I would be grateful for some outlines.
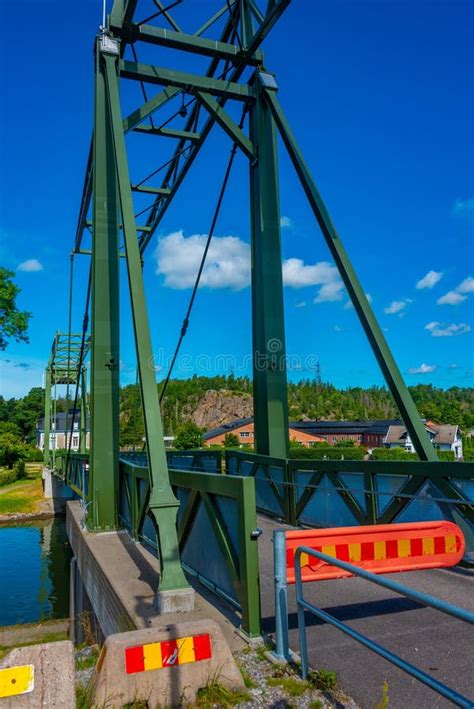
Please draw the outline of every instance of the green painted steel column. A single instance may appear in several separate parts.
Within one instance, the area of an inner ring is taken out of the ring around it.
[[[390,390],[394,398],[420,460],[437,461],[438,457],[432,445],[415,405],[363,289],[347,253],[326,209],[313,178],[288,124],[274,90],[270,89],[265,94],[267,104],[272,113],[307,197],[351,300]]]
[[[118,203],[114,151],[106,93],[104,71],[100,53],[98,37],[96,44],[95,63],[95,104],[93,150],[93,201],[91,339],[91,387],[90,406],[91,410],[89,495],[91,503],[88,509],[88,528],[95,530],[115,529],[117,524],[119,446],[119,248]]]
[[[176,523],[179,502],[174,495],[170,484],[163,435],[161,416],[153,356],[139,248],[137,236],[119,96],[118,57],[118,42],[116,54],[103,51],[111,124],[115,150],[117,177],[120,199],[128,276],[130,292],[145,431],[148,455],[148,465],[151,489],[149,507],[156,525],[161,569],[159,591],[175,590],[189,587],[181,566]]]
[[[283,293],[280,218],[276,134],[270,109],[262,99],[262,87],[257,80],[254,86],[256,101],[250,112],[250,138],[254,146],[258,146],[258,157],[250,166],[252,289],[253,379],[256,453],[285,458],[289,455],[287,381]]]
[[[45,381],[45,396],[44,419],[44,438],[43,461],[44,466],[49,466],[50,441],[51,425],[51,388],[52,384],[51,377],[51,370],[49,366],[46,370]]]
[[[87,405],[86,370],[84,366],[81,371],[80,375],[81,395],[80,418],[80,428],[79,451],[81,453],[86,453],[87,449]]]

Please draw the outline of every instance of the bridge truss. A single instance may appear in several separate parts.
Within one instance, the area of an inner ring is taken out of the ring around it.
[[[183,30],[161,0],[115,0],[110,15],[95,42],[95,100],[93,137],[88,160],[73,253],[91,253],[91,431],[88,526],[92,531],[117,528],[119,464],[119,258],[126,262],[146,440],[149,483],[148,511],[156,526],[161,567],[160,590],[178,589],[187,585],[181,566],[176,520],[179,504],[170,485],[156,382],[142,267],[143,256],[157,229],[215,125],[224,132],[249,161],[251,223],[253,368],[256,451],[260,456],[288,459],[288,414],[278,175],[277,134],[281,136],[318,224],[421,461],[438,460],[400,372],[284,114],[279,98],[277,80],[266,65],[261,45],[290,4],[290,0],[228,0],[221,9],[192,33]],[[126,136],[131,133],[167,138],[174,146],[169,159],[145,177],[131,181]],[[146,46],[148,52],[160,48],[184,57],[195,56],[210,58],[206,72],[192,73],[140,62],[138,56]],[[120,101],[122,81],[139,83],[144,98],[140,106],[124,117]],[[240,124],[231,117],[231,105],[241,106]],[[169,118],[159,121],[157,115],[171,108],[177,111]],[[84,248],[84,234],[92,234],[92,250]],[[411,486],[414,495],[421,483]],[[222,28],[214,38],[216,27]]]

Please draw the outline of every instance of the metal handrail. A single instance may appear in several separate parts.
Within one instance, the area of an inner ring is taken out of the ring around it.
[[[331,624],[369,649],[387,660],[443,696],[458,706],[468,708],[474,707],[474,701],[465,697],[390,651],[324,611],[317,608],[303,598],[303,585],[301,571],[301,554],[304,553],[328,564],[342,569],[373,583],[468,623],[474,624],[474,613],[385,578],[374,574],[351,564],[305,546],[301,546],[296,549],[295,555],[296,596],[302,672],[303,678],[308,678],[308,658],[304,610],[309,611],[322,620]]]

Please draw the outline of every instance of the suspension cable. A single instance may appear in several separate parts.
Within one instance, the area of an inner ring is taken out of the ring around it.
[[[67,467],[71,452],[73,431],[75,422],[78,396],[80,373],[81,372],[84,358],[86,336],[89,320],[89,307],[91,292],[92,264],[89,269],[88,283],[87,290],[85,307],[83,319],[81,343],[79,359],[77,370],[75,393],[69,440],[66,458],[66,465],[65,469],[67,472]],[[67,423],[67,412],[66,414],[66,425]]]
[[[187,332],[189,321],[206,260],[225,193],[238,146],[234,143],[231,150],[230,156],[217,202],[209,232],[197,275],[193,289],[182,325],[180,335],[173,356],[160,396],[160,404],[161,404],[172,374],[181,346],[183,340]],[[244,107],[239,126],[242,129],[247,111],[247,107]]]
[[[71,361],[71,338],[72,316],[73,292],[73,272],[74,254],[75,253],[71,252],[70,257],[70,266],[69,289],[68,319],[68,361],[67,359],[68,375],[69,375],[70,365]],[[69,376],[68,377],[66,396],[66,406],[69,407],[69,396],[70,392],[69,385]]]

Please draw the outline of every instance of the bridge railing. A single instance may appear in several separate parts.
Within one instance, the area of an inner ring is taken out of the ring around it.
[[[171,469],[185,470],[214,473],[222,473],[222,468],[223,458],[222,451],[218,450],[200,449],[192,450],[166,450],[168,466]],[[120,454],[121,460],[126,460],[132,463],[146,467],[147,463],[147,456],[146,452],[137,452],[127,451]]]
[[[181,503],[178,514],[178,535],[182,563],[185,570],[214,592],[228,601],[241,615],[241,626],[244,632],[251,636],[260,635],[260,595],[258,581],[258,559],[255,493],[254,480],[192,470],[170,470],[170,480],[175,494]],[[157,555],[156,531],[152,518],[147,511],[150,490],[147,467],[130,462],[126,456],[120,462],[119,520],[122,525],[128,529],[134,538],[144,543]]]
[[[274,459],[244,451],[228,450],[225,457],[226,474],[256,478],[257,509],[292,525],[313,526],[346,526],[352,524],[376,524],[447,518],[460,523],[472,550],[472,531],[474,523],[474,463],[400,461],[318,460]]]

